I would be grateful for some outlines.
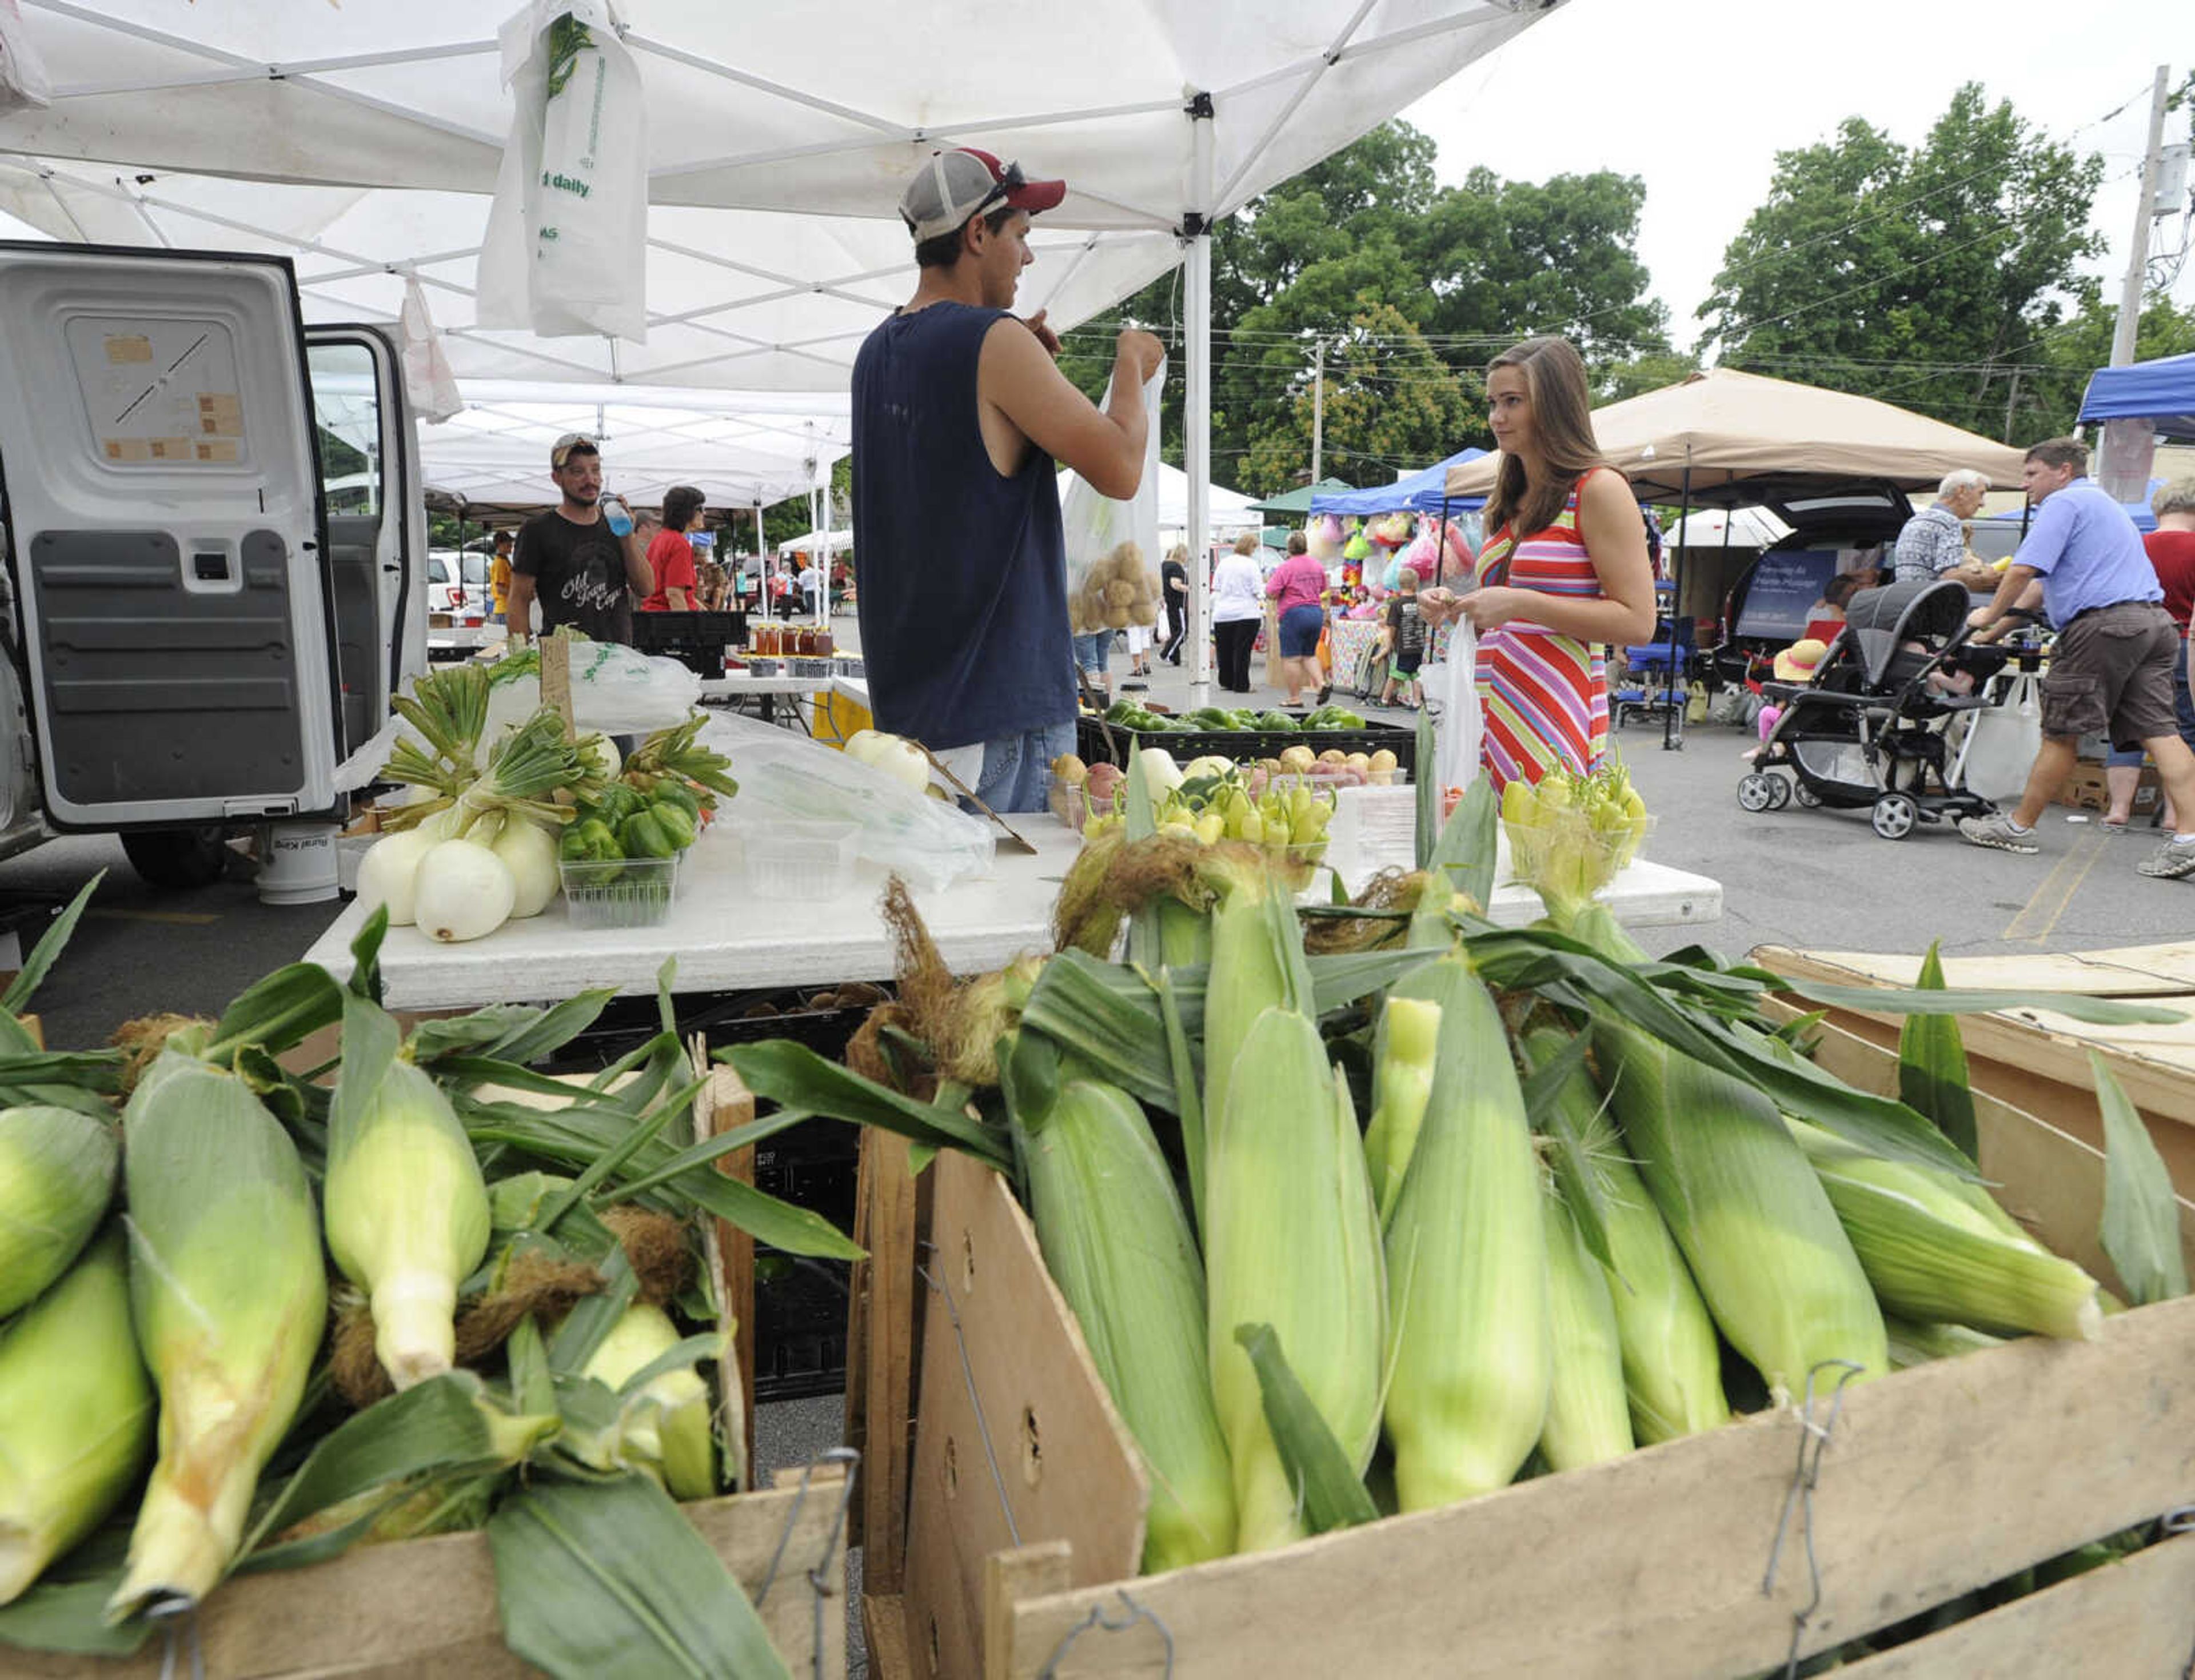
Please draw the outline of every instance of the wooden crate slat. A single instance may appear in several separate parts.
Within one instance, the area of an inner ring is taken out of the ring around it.
[[[951,1151],[936,1161],[931,1248],[924,1266],[937,1288],[925,1286],[921,1418],[912,1479],[906,1584],[907,1641],[921,1680],[971,1678],[985,1671],[982,1614],[987,1558],[1025,1539],[1071,1542],[1074,1583],[1095,1584],[1133,1574],[1139,1564],[1148,1488],[1132,1445],[1092,1366],[1080,1331],[1045,1268],[1028,1223],[999,1174]],[[925,1666],[934,1645],[938,1666]]]
[[[1840,1680],[2060,1680],[2077,1675],[2109,1676],[2111,1680],[2182,1680],[2195,1656],[2195,1534],[2170,1540],[1896,1648],[1837,1670]]]

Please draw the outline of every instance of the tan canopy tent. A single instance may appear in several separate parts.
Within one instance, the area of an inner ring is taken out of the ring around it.
[[[2019,486],[2023,452],[1875,400],[1720,368],[1691,377],[1679,383],[1593,411],[1593,421],[1600,451],[1628,478],[1642,500],[1729,502],[1728,487],[1761,475],[1868,479],[1888,481],[1904,490],[1933,490],[1945,474],[1960,468],[1982,471],[1999,489]],[[1445,486],[1450,497],[1483,496],[1494,486],[1501,457],[1495,453],[1451,469]]]

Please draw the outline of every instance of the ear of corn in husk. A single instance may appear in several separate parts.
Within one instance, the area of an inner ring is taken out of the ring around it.
[[[154,1418],[153,1392],[141,1365],[131,1326],[125,1249],[119,1228],[112,1228],[92,1242],[65,1275],[0,1332],[0,1604],[9,1603],[29,1587],[44,1568],[99,1525],[136,1479],[152,1445]]]
[[[1585,1243],[1560,1188],[1548,1177],[1545,1189],[1552,1383],[1539,1446],[1550,1469],[1558,1471],[1622,1456],[1633,1449],[1635,1442],[1630,1420],[1619,1334],[1608,1279]]]
[[[1397,994],[1439,1003],[1439,1054],[1430,1097],[1386,1237],[1391,1376],[1384,1421],[1394,1449],[1397,1491],[1403,1510],[1426,1510],[1507,1485],[1542,1434],[1550,1385],[1546,1238],[1538,1165],[1502,1022],[1493,998],[1457,952],[1410,975],[1396,988]]]
[[[1439,1004],[1429,999],[1392,995],[1383,1006],[1374,1053],[1374,1109],[1364,1136],[1367,1165],[1383,1225],[1391,1216],[1406,1174],[1432,1090],[1438,1051],[1442,1013]]]
[[[706,1384],[694,1366],[683,1365],[657,1375],[624,1399],[619,1425],[622,1461],[654,1476],[676,1500],[706,1499],[717,1492],[711,1397]],[[583,1373],[615,1391],[674,1349],[682,1338],[662,1309],[640,1303],[626,1309],[585,1366]]]
[[[75,1110],[39,1104],[0,1110],[0,1320],[37,1297],[65,1272],[91,1236],[112,1199],[119,1159],[119,1142],[111,1123]]]
[[[1203,1016],[1205,1067],[1204,1102],[1208,1157],[1226,1120],[1230,1085],[1241,1062],[1241,1052],[1253,1025],[1268,1007],[1278,1006],[1308,1013],[1314,995],[1287,869],[1253,848],[1231,843],[1205,849],[1203,864],[1218,895],[1212,913],[1212,952]],[[1296,1344],[1282,1332],[1291,1360],[1297,1359]]]
[[[1230,1453],[1236,1496],[1239,1551],[1257,1551],[1289,1543],[1305,1533],[1297,1494],[1269,1431],[1259,1378],[1236,1332],[1245,1325],[1272,1326],[1303,1388],[1358,1475],[1368,1462],[1379,1431],[1384,1285],[1376,1213],[1347,1085],[1329,1065],[1316,1027],[1306,1015],[1276,1006],[1259,1014],[1243,1038],[1219,1121],[1209,1128],[1206,1194],[1207,1353],[1219,1425]]]
[[[1815,1172],[1768,1098],[1760,1090],[1676,1052],[1604,1010],[1594,1015],[1594,1044],[1625,1137],[1724,1337],[1759,1370],[1779,1404],[1806,1394],[1811,1373],[1840,1361],[1858,1367],[1854,1381],[1884,1375],[1887,1357],[1881,1315],[1868,1279]],[[1841,1366],[1822,1369],[1816,1387],[1845,1379]]]
[[[1597,1182],[1611,1265],[1604,1269],[1616,1320],[1634,1437],[1644,1445],[1713,1429],[1729,1420],[1717,1332],[1679,1250],[1587,1075],[1581,1068],[1562,1085],[1555,1099],[1566,1106],[1570,1126],[1585,1141]],[[1540,1027],[1524,1034],[1524,1047],[1530,1066],[1545,1067],[1564,1050],[1566,1034]]]
[[[1886,1315],[1886,1326],[1892,1369],[1897,1370],[2004,1345],[2004,1339],[1962,1325],[1908,1320]]]
[[[373,1090],[354,1101],[341,1087],[331,1108],[327,1169],[323,1189],[328,1250],[344,1275],[369,1295],[378,1358],[399,1390],[450,1368],[454,1356],[454,1319],[458,1287],[485,1256],[493,1222],[483,1177],[468,1137],[445,1095],[429,1075],[401,1058],[390,1062]]]
[[[1095,1366],[1143,1455],[1151,1485],[1142,1566],[1151,1573],[1229,1554],[1236,1548],[1236,1509],[1227,1447],[1219,1431],[1206,1351],[1206,1302],[1203,1270],[1170,1172],[1140,1106],[1117,1088],[1094,1078],[1064,1078],[1047,1112],[1017,1118],[1032,1215],[1048,1269],[1075,1315]]]
[[[159,1395],[158,1457],[140,1507],[123,1581],[107,1604],[108,1619],[119,1621],[157,1600],[201,1601],[227,1571],[240,1540],[259,1474],[295,1416],[323,1330],[327,1303],[319,1221],[302,1166],[287,1133],[235,1076],[170,1050],[141,1079],[124,1117],[132,1310],[140,1350]]]
[[[2102,1320],[2097,1282],[2071,1261],[2053,1255],[2013,1227],[2001,1211],[1993,1218],[1976,1207],[1970,1194],[1987,1194],[1915,1165],[1881,1159],[1804,1122],[1786,1121],[1812,1165],[1885,1309],[1911,1320],[1950,1321],[2004,1333],[2030,1332],[2077,1340],[2100,1337]]]

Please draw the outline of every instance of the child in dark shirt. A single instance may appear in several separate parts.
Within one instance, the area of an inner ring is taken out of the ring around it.
[[[1418,675],[1425,652],[1426,624],[1415,597],[1419,582],[1414,568],[1406,566],[1400,569],[1397,580],[1400,590],[1382,607],[1380,651],[1389,657],[1388,673],[1380,700],[1382,705],[1394,705],[1398,689],[1405,695],[1403,703],[1409,709],[1416,711],[1422,699]]]

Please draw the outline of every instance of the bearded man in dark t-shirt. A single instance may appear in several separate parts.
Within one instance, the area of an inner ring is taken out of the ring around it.
[[[596,443],[582,435],[568,434],[557,441],[551,452],[551,478],[561,492],[560,505],[521,526],[513,561],[508,620],[512,642],[521,644],[529,634],[531,607],[539,599],[544,634],[568,624],[593,640],[631,643],[633,601],[654,593],[654,574],[630,512],[619,499],[602,497],[602,466]]]

